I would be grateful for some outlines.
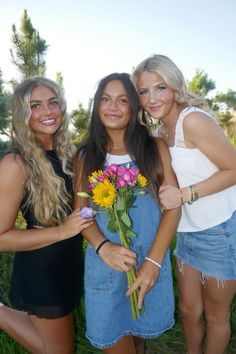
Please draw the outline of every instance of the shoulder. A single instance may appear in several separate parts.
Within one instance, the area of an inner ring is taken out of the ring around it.
[[[0,174],[3,178],[3,176],[8,176],[9,179],[15,178],[20,179],[26,179],[28,175],[24,162],[20,155],[15,153],[8,153],[1,159],[0,164]]]
[[[208,125],[217,127],[219,125],[218,124],[215,118],[208,113],[202,110],[198,110],[194,111],[190,111],[192,112],[186,114],[184,118],[184,123],[183,121],[184,128],[191,129],[195,129],[199,127],[205,126],[209,126]]]

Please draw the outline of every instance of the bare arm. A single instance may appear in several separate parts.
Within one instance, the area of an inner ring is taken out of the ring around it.
[[[175,233],[180,216],[180,208],[176,208],[171,210],[166,210],[164,211],[150,251],[148,257],[155,261],[161,265],[166,252],[170,245],[172,239]],[[159,271],[160,270],[157,266],[152,263],[148,261],[144,261],[140,267],[138,271],[138,276],[135,282],[131,287],[127,293],[129,296],[135,289],[140,288],[139,295],[139,299],[138,301],[140,308],[143,301],[145,295],[153,286],[158,279]],[[164,179],[163,183],[166,184],[177,186],[176,178],[171,167],[171,159],[169,153],[168,148],[162,140],[158,139],[157,141],[163,165],[164,175]]]
[[[210,160],[217,166],[219,170],[206,179],[195,184],[199,197],[206,196],[223,190],[235,184],[236,182],[236,150],[231,145],[227,139],[223,131],[216,123],[213,119],[202,113],[195,112],[189,114],[184,121],[184,130],[185,142],[188,148],[197,148]],[[169,186],[163,186],[160,191],[160,200],[162,205],[169,209],[170,208],[178,206],[181,204],[181,199],[180,190]],[[191,199],[191,194],[188,186],[182,189],[183,201],[186,202]]]
[[[79,216],[79,210],[75,211],[59,226],[36,229],[20,230],[14,228],[15,220],[22,200],[25,193],[25,189],[27,178],[27,173],[23,163],[20,157],[9,154],[4,157],[0,162],[0,178],[1,182],[0,187],[0,251],[23,251],[32,250],[46,246],[78,234],[83,228],[88,226],[92,220],[86,221]]]
[[[133,267],[136,263],[136,255],[133,251],[129,250],[122,246],[118,244],[107,242],[102,247],[99,252],[99,255],[108,266],[119,271],[127,271]],[[78,157],[76,161],[74,166],[75,178],[75,193],[74,204],[75,208],[81,207],[87,205],[89,200],[78,197],[76,193],[83,191],[82,183],[83,163],[84,163],[82,157]],[[102,233],[99,227],[95,221],[91,226],[82,232],[83,235],[92,246],[96,249],[101,242],[106,239],[106,238]]]

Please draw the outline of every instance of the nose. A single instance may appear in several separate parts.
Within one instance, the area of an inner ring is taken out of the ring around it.
[[[109,109],[114,110],[118,109],[117,108],[117,102],[115,100],[111,100],[109,103]]]
[[[157,96],[154,91],[150,91],[149,94],[149,102],[152,103],[156,101],[157,100]]]
[[[41,111],[43,114],[47,114],[51,113],[52,109],[53,108],[49,106],[51,105],[42,105],[41,107]]]

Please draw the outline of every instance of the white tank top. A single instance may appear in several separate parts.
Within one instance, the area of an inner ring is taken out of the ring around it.
[[[177,230],[181,232],[191,232],[203,230],[219,224],[230,218],[236,209],[236,185],[233,186],[222,191],[211,195],[200,198],[192,204],[185,203],[182,207],[182,216]],[[174,146],[169,148],[172,159],[172,166],[178,180],[180,188],[182,188],[199,182],[207,178],[220,169],[213,163],[197,148],[187,148],[184,142],[183,123],[184,118],[191,112],[202,112],[209,115],[209,114],[195,107],[186,107],[180,114],[177,122],[175,134],[175,142]]]

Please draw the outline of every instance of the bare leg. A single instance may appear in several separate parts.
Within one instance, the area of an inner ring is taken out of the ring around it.
[[[144,354],[145,350],[145,340],[142,338],[138,337],[134,337],[134,341],[136,350],[136,354]]]
[[[43,353],[43,347],[42,342],[30,318],[27,313],[15,310],[11,308],[4,306],[0,306],[0,328],[4,331],[17,342],[20,344],[32,353],[39,354]]]
[[[182,321],[185,339],[188,354],[202,354],[202,349],[204,334],[203,310],[202,291],[202,285],[200,281],[201,273],[187,264],[183,264],[180,271],[178,260],[177,262],[176,273],[177,277],[179,292],[179,306],[182,318]]]
[[[234,296],[236,292],[236,280],[224,281],[223,287],[218,286],[220,283],[215,279],[210,277],[205,279],[205,287],[203,290],[203,295],[205,318],[207,323],[207,327],[205,345],[205,354],[223,354],[228,344],[230,337],[230,306]]]
[[[73,319],[71,314],[64,317],[57,319],[44,319],[38,318],[34,316],[30,316],[31,319],[43,343],[43,354],[73,354],[75,350],[74,342]]]
[[[110,348],[104,350],[104,353],[107,354],[137,354],[136,352],[134,340],[134,337],[130,336],[125,336],[127,337],[123,337],[117,344]]]
[[[27,313],[15,310],[5,306],[0,306],[0,328],[4,330],[7,334],[33,354],[74,354],[74,343],[73,322],[72,315],[69,315],[62,318],[50,320],[37,318],[36,316],[29,316]]]

